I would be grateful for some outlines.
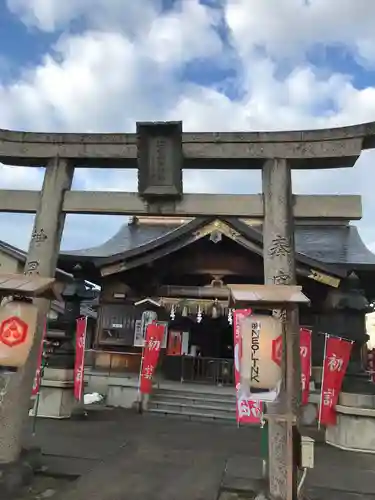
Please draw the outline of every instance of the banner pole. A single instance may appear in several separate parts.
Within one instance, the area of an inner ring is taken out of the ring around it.
[[[40,381],[35,403],[33,420],[32,431],[32,436],[35,437],[36,433],[36,428],[38,412],[39,408],[40,398],[41,388],[44,375],[44,367],[42,364],[40,375]]]
[[[325,335],[325,341],[324,350],[323,361],[322,374],[322,378],[320,396],[319,414],[318,421],[318,430],[320,430],[321,426],[322,403],[323,401],[323,386],[325,374],[325,362],[327,345],[327,341],[330,335],[326,334]]]
[[[138,408],[138,412],[141,413],[142,412],[141,403],[141,378],[143,366],[144,354],[144,344],[142,348],[140,367],[139,370],[138,385],[137,398]],[[145,338],[144,341],[145,343]]]
[[[85,354],[87,330],[87,316],[81,316],[76,319],[75,344],[75,351],[74,374],[74,396],[76,400],[81,403],[84,398],[84,382],[85,360]],[[80,323],[83,319],[84,323],[84,328],[82,333],[79,328]],[[77,377],[80,373],[80,378]]]
[[[144,357],[145,348],[147,335],[147,331],[148,325],[146,325],[146,327],[144,331],[143,340],[143,344],[141,354],[141,359],[139,371],[138,386],[137,396],[138,412],[142,414],[142,405],[141,384],[141,379],[143,367]]]
[[[87,316],[84,316],[85,325],[84,329],[85,331],[82,341],[83,339],[82,352],[82,378],[80,390],[80,403],[82,403],[82,399],[84,402],[84,376],[86,347],[87,326]]]

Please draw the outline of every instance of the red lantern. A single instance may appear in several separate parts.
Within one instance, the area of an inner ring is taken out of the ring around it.
[[[277,338],[272,341],[272,360],[279,366],[281,366],[282,358],[282,335],[279,335]]]
[[[11,301],[0,307],[0,365],[5,366],[18,368],[24,365],[26,361],[32,346],[37,324],[37,320],[38,312],[37,307],[30,303],[15,300]]]

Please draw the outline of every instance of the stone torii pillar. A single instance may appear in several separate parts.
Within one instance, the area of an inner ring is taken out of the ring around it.
[[[280,397],[277,402],[267,405],[269,437],[269,453],[268,464],[270,493],[272,498],[287,500],[295,500],[296,496],[297,476],[297,470],[293,455],[293,427],[295,430],[298,419],[300,395],[300,370],[298,306],[296,305],[286,311],[280,311],[283,323],[282,378]],[[264,273],[265,284],[289,285],[296,284],[293,206],[291,179],[291,169],[286,159],[275,159],[266,162],[262,170],[262,179],[265,211],[263,235]]]
[[[54,277],[58,258],[65,217],[62,208],[65,192],[71,188],[74,172],[74,168],[68,160],[57,158],[52,159],[47,163],[39,206],[35,219],[24,273],[31,276]],[[22,428],[28,415],[33,382],[34,380],[37,361],[42,338],[44,322],[50,307],[50,302],[47,298],[36,299],[39,311],[39,321],[32,348],[25,366],[15,373],[3,374],[2,377],[9,378],[6,394],[0,406],[0,470],[2,464],[14,463],[18,460],[21,449],[21,439]]]

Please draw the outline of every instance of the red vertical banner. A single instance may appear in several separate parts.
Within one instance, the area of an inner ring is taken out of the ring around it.
[[[311,339],[312,331],[305,328],[300,328],[300,349],[301,371],[301,377],[302,397],[301,399],[302,405],[306,405],[309,400],[309,391],[311,372]]]
[[[43,329],[43,333],[40,347],[38,355],[37,367],[36,372],[34,379],[32,391],[32,396],[36,396],[38,393],[40,389],[41,380],[42,362],[44,343],[45,338],[46,336],[47,324],[47,320],[45,320]]]
[[[243,388],[241,386],[241,371],[242,349],[243,344],[242,341],[241,321],[252,313],[251,309],[243,309],[241,310],[235,310],[233,314],[234,355],[234,370],[236,393],[236,419],[238,423],[246,423],[250,424],[259,423],[262,415],[262,402],[252,399],[245,395]]]
[[[182,350],[182,331],[170,330],[169,334],[167,350],[167,355],[174,356],[181,356]]]
[[[85,350],[86,337],[87,325],[87,317],[82,317],[77,319],[76,324],[76,331],[75,354],[74,379],[74,396],[77,401],[81,401],[83,396],[84,382],[84,372]]]
[[[160,351],[165,329],[165,325],[152,323],[147,326],[146,333],[145,344],[143,352],[143,357],[140,378],[140,392],[143,394],[150,394],[152,390],[152,380],[158,361]]]
[[[337,403],[343,380],[349,362],[352,346],[352,342],[340,338],[327,336],[325,342],[325,354],[323,364],[322,382],[320,403],[319,412],[319,424],[327,426],[336,424],[336,416],[335,407]]]

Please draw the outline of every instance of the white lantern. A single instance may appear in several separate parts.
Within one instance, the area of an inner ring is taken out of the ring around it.
[[[24,365],[26,361],[32,346],[37,324],[37,318],[38,314],[37,307],[30,303],[15,300],[8,302],[0,307],[0,365],[5,366],[18,368]]]
[[[279,384],[281,377],[281,368],[278,363],[274,361],[275,355],[282,338],[282,325],[281,320],[271,316],[261,315],[251,315],[241,320],[242,348],[242,358],[240,363],[241,375],[241,385],[244,387],[268,390],[274,390]]]

